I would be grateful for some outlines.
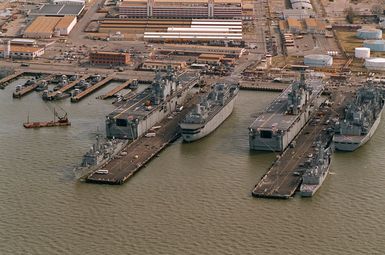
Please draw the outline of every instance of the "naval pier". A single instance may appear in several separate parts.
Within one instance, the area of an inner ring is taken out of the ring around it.
[[[334,93],[331,95],[333,104],[328,104],[324,103],[313,115],[291,144],[281,154],[277,155],[277,159],[272,164],[267,173],[263,175],[259,182],[255,186],[252,192],[253,197],[267,198],[287,199],[293,196],[301,184],[303,172],[299,171],[303,162],[312,157],[317,141],[321,141],[327,143],[332,141],[334,128],[334,122],[342,113],[348,98],[350,94]]]

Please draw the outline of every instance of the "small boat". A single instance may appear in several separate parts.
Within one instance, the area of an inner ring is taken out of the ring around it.
[[[55,109],[54,110],[54,117],[52,121],[36,122],[30,122],[29,120],[29,116],[28,114],[27,122],[23,123],[23,126],[26,128],[36,128],[49,127],[66,126],[70,126],[71,124],[68,119],[67,114],[66,112],[64,116],[59,116]]]

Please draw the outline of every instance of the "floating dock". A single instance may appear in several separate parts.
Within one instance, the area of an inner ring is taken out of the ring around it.
[[[73,97],[71,97],[71,102],[78,102],[87,96],[104,86],[109,82],[115,78],[111,76],[110,76],[106,78],[105,78],[99,82],[91,86],[77,95]]]
[[[341,93],[335,96],[333,107],[321,107],[310,120],[301,131],[292,144],[296,146],[288,146],[281,155],[277,155],[277,159],[257,184],[251,194],[256,197],[286,199],[292,197],[302,182],[302,173],[298,172],[301,163],[305,161],[312,153],[315,144],[321,137],[323,140],[327,139],[331,141],[333,135],[329,133],[334,129],[334,123],[329,120],[337,118],[344,108],[345,96]]]
[[[134,80],[130,79],[121,84],[109,91],[105,94],[101,96],[100,95],[100,99],[104,100],[114,96],[117,93],[129,86],[130,84],[130,83]]]
[[[4,89],[12,80],[16,79],[20,76],[24,75],[24,72],[22,71],[18,71],[13,74],[3,78],[3,79],[0,80],[0,89]]]

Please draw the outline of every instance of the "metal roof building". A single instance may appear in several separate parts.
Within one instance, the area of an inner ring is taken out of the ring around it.
[[[79,16],[80,14],[84,9],[84,5],[80,4],[79,5],[67,4],[45,4],[38,10],[34,12],[31,12],[30,15],[39,16]]]

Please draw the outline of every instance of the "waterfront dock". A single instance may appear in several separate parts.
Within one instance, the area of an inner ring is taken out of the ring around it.
[[[22,71],[18,71],[13,74],[3,78],[3,79],[0,80],[0,89],[4,89],[9,83],[15,79],[16,79],[20,76],[24,75],[24,72]]]
[[[50,93],[48,97],[51,98],[55,98],[56,95],[60,93],[63,93],[69,90],[70,90],[79,83],[80,80],[84,79],[84,80],[88,79],[91,75],[85,75],[74,81],[69,83],[58,90],[51,93]]]
[[[104,86],[112,80],[115,78],[111,76],[109,76],[103,79],[99,82],[91,86],[77,95],[73,97],[71,97],[71,102],[78,102],[87,96]]]
[[[163,149],[169,144],[178,138],[180,135],[178,124],[191,108],[192,106],[186,108],[181,112],[172,114],[172,118],[166,118],[156,125],[162,126],[158,130],[154,131],[157,134],[153,137],[148,137],[142,136],[128,145],[123,151],[125,155],[121,155],[117,158],[111,161],[106,165],[100,168],[108,170],[108,174],[101,174],[94,172],[85,177],[86,182],[102,184],[112,184],[116,185],[125,183],[129,179],[144,166]]]
[[[289,146],[282,154],[278,155],[276,160],[271,166],[266,174],[262,176],[261,180],[257,183],[252,192],[252,195],[256,197],[286,199],[292,197],[302,182],[302,173],[298,171],[300,164],[306,161],[313,153],[316,142],[321,139],[325,142],[331,142],[333,135],[329,133],[333,130],[334,123],[330,120],[337,118],[344,108],[345,97],[342,94],[335,96],[333,107],[324,106],[320,108],[300,132],[292,144],[296,146]]]
[[[104,95],[100,96],[100,99],[104,100],[114,96],[115,94],[128,87],[133,80],[131,79],[129,79],[106,93]]]
[[[31,92],[37,88],[39,84],[37,82],[33,84],[28,86],[23,87],[21,90],[13,93],[13,98],[20,98],[26,95]]]
[[[243,90],[263,91],[277,92],[281,92],[285,90],[289,85],[290,84],[284,83],[270,83],[266,82],[262,83],[250,82],[241,82],[240,85],[240,89]]]

